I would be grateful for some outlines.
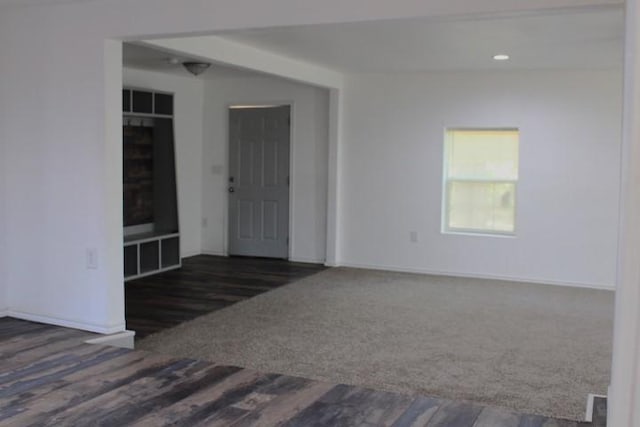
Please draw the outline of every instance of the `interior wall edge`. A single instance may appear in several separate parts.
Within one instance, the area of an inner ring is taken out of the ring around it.
[[[347,262],[342,262],[337,265],[333,265],[330,267],[347,267],[352,268],[405,273],[410,273],[454,277],[495,280],[537,284],[547,286],[561,286],[599,290],[615,291],[615,285],[606,285],[593,283],[564,281],[550,279],[489,274],[479,273],[463,273],[451,271],[408,267],[404,267],[389,265],[359,263]]]
[[[621,177],[621,191],[618,236],[617,277],[618,292],[616,292],[611,377],[607,410],[607,424],[613,426],[637,426],[640,422],[640,273],[638,267],[638,255],[640,251],[640,190],[637,185],[640,175],[640,163],[637,158],[640,151],[640,42],[640,3],[636,0],[627,0],[626,5],[625,45],[624,102],[622,128],[623,141],[622,153],[620,157]]]

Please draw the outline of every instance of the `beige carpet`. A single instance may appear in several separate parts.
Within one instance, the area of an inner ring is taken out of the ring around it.
[[[609,374],[614,292],[497,281],[466,279],[339,268],[326,271],[151,336],[139,342],[137,348],[186,357],[207,359],[215,362],[316,379],[447,398],[469,400],[512,408],[522,412],[583,420],[588,393],[606,394]]]

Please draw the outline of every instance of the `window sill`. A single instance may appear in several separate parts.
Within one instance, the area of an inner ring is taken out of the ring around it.
[[[463,231],[441,230],[441,234],[450,235],[468,236],[475,237],[486,237],[501,238],[505,238],[512,239],[517,237],[516,233],[493,233],[485,232]]]

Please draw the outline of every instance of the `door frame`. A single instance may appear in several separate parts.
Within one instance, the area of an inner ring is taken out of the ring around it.
[[[227,190],[229,185],[230,169],[229,157],[230,151],[230,130],[229,126],[230,116],[230,111],[232,107],[241,105],[249,108],[254,107],[261,108],[289,106],[290,112],[289,137],[289,200],[288,235],[287,260],[293,259],[294,241],[294,232],[293,225],[294,211],[293,207],[294,205],[295,167],[294,157],[295,149],[294,131],[295,125],[295,102],[291,100],[264,100],[229,102],[225,105],[226,111],[225,129],[224,160],[224,179],[225,187],[223,201],[223,256],[229,256],[229,194]]]

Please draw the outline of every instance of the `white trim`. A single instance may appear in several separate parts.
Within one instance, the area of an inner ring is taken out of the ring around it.
[[[587,397],[587,404],[585,417],[585,421],[590,423],[593,422],[594,398],[595,399],[596,397],[603,398],[607,398],[607,396],[594,394],[589,393]]]
[[[168,267],[157,269],[143,273],[137,274],[138,275],[127,276],[123,279],[125,283],[129,281],[153,275],[170,271],[178,269],[182,267],[182,260],[181,258],[179,264],[173,265]],[[140,271],[140,265],[138,267],[138,271]],[[138,262],[140,263],[140,256]]]
[[[153,236],[140,239],[124,240],[123,247],[139,244],[167,239],[171,238],[180,237],[180,233],[170,233],[168,234],[158,234]]]
[[[112,334],[121,332],[126,330],[125,322],[114,325],[108,326],[94,324],[73,320],[47,316],[37,315],[29,313],[11,310],[8,309],[7,316],[18,319],[53,325],[82,330],[103,334]]]
[[[422,274],[452,277],[471,278],[510,281],[524,283],[531,283],[543,285],[560,286],[601,290],[614,291],[616,287],[592,283],[561,281],[548,279],[534,278],[527,278],[502,275],[495,275],[480,273],[464,273],[440,270],[384,265],[376,265],[359,263],[343,262],[338,265],[330,265],[335,268],[339,266],[362,269],[369,269],[373,270]]]
[[[288,174],[289,178],[288,183],[288,224],[287,237],[288,241],[287,248],[287,260],[292,260],[294,251],[294,227],[293,229],[295,211],[294,210],[294,186],[296,181],[295,176],[294,151],[295,145],[294,132],[296,120],[295,116],[297,108],[295,101],[291,100],[283,101],[268,101],[244,102],[243,109],[258,108],[270,108],[289,107],[289,157]],[[226,108],[227,114],[226,124],[225,167],[226,171],[225,182],[225,188],[230,186],[229,180],[231,167],[230,160],[230,147],[231,143],[230,138],[230,112],[237,103],[232,102],[227,104]],[[229,194],[226,190],[223,204],[224,212],[223,220],[224,232],[224,256],[228,256],[229,242]]]
[[[84,341],[85,343],[95,345],[106,345],[110,346],[123,348],[134,349],[134,339],[137,332],[130,330],[125,330],[125,331],[118,333],[103,336],[96,338],[89,339]]]
[[[224,251],[204,249],[201,252],[202,255],[206,255],[217,256],[227,257],[229,255]]]
[[[186,258],[196,256],[203,254],[203,252],[201,251],[188,251],[190,252],[181,253],[180,256],[182,258]]]
[[[450,231],[441,230],[440,234],[447,235],[454,235],[472,237],[479,237],[502,238],[511,239],[518,238],[516,234],[512,232],[495,232],[490,233],[485,231],[478,231],[458,229],[453,229]]]
[[[341,256],[340,245],[341,229],[340,224],[341,218],[340,214],[341,204],[341,155],[342,137],[343,131],[342,127],[343,123],[342,117],[343,111],[344,93],[339,89],[330,89],[329,94],[328,133],[327,168],[327,189],[326,212],[325,245],[325,253],[326,265],[335,266],[339,264]]]
[[[124,261],[124,249],[123,245],[124,235],[123,212],[123,138],[122,131],[123,125],[122,106],[122,44],[121,40],[105,39],[103,48],[104,96],[103,103],[104,139],[100,141],[100,149],[103,154],[100,158],[102,168],[100,185],[95,189],[100,200],[99,205],[103,211],[103,217],[99,221],[100,236],[105,236],[98,241],[102,242],[97,248],[102,254],[101,269],[104,273],[101,278],[97,295],[93,295],[90,302],[98,304],[98,308],[104,310],[103,323],[109,326],[97,325],[84,326],[83,322],[70,321],[81,328],[94,329],[104,333],[117,332],[125,329]],[[67,298],[76,296],[67,293]],[[76,301],[76,304],[84,304]]]
[[[445,127],[444,132],[442,177],[441,222],[441,234],[456,234],[477,235],[487,237],[497,236],[516,237],[517,220],[518,216],[518,190],[519,176],[518,176],[514,179],[499,179],[477,178],[465,176],[457,177],[453,177],[449,176],[449,170],[452,165],[451,153],[454,134],[455,132],[476,131],[480,132],[484,131],[495,132],[517,132],[517,166],[519,175],[520,160],[520,127]],[[455,182],[477,183],[492,184],[512,184],[514,188],[513,192],[514,196],[513,213],[513,230],[508,231],[496,230],[484,228],[477,229],[469,228],[457,228],[449,226],[450,214],[450,203],[451,184]]]
[[[286,105],[270,104],[257,105],[251,104],[244,104],[240,105],[233,105],[229,106],[229,109],[252,109],[267,108],[265,109],[280,107]]]
[[[131,235],[141,234],[146,233],[153,233],[155,224],[153,223],[147,223],[145,224],[141,224],[123,227],[123,232],[125,237]]]
[[[324,264],[325,260],[324,259],[320,259],[307,257],[290,257],[289,260],[291,262],[303,263],[316,264]]]
[[[624,101],[622,127],[621,186],[617,282],[611,374],[607,420],[608,424],[615,427],[627,427],[638,426],[640,422],[640,272],[638,266],[638,258],[640,254],[640,188],[637,184],[640,180],[640,44],[640,2],[636,0],[626,0],[625,40]]]
[[[288,221],[287,250],[287,259],[290,260],[293,256],[295,249],[295,233],[294,228],[295,208],[295,185],[297,181],[297,177],[295,157],[295,149],[296,145],[295,134],[295,128],[297,124],[297,110],[298,108],[293,100],[287,104],[289,107],[289,152],[288,189],[288,210],[289,208]]]

